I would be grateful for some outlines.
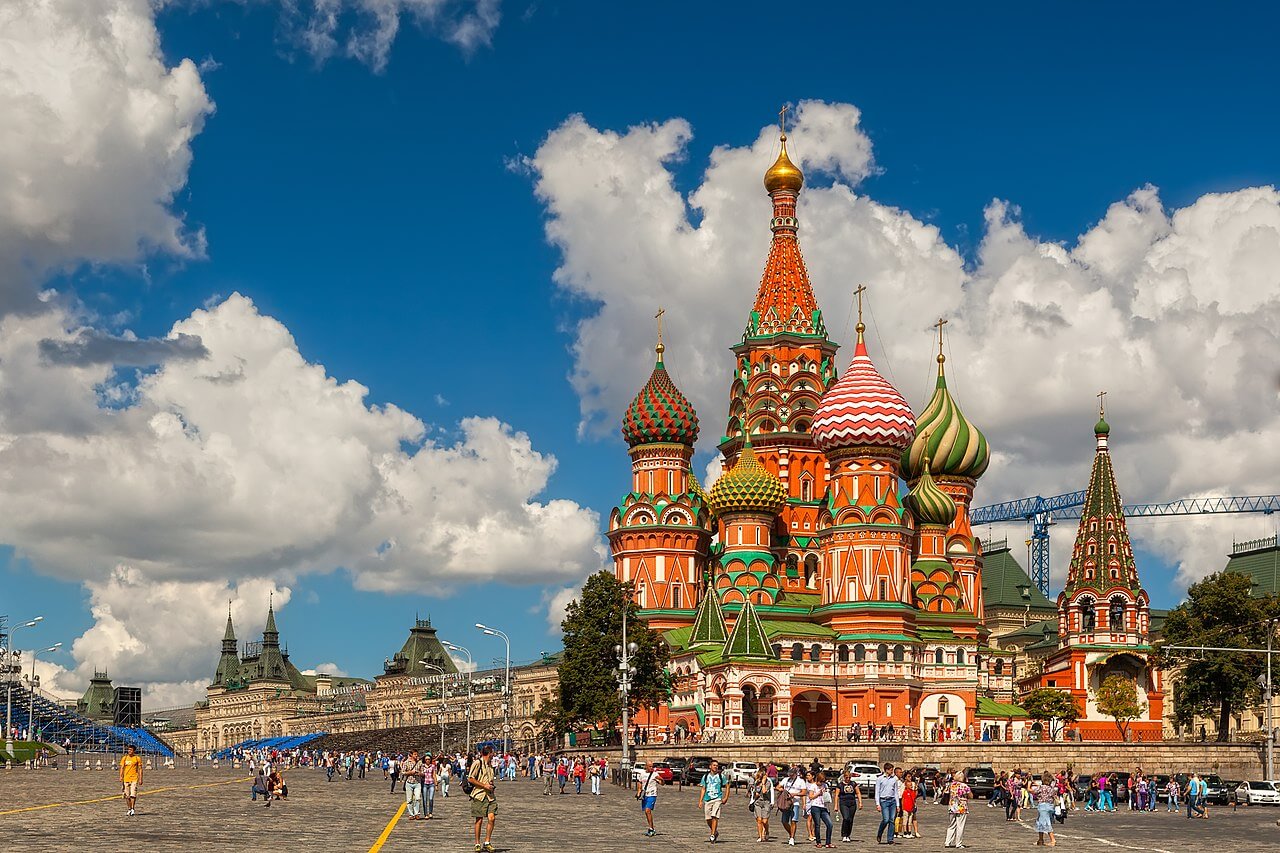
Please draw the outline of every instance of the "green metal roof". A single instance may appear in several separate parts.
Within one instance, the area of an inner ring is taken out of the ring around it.
[[[743,607],[725,644],[724,652],[727,657],[738,658],[759,658],[766,659],[773,658],[769,639],[749,597]]]
[[[708,587],[699,605],[692,628],[688,643],[696,646],[723,645],[727,637],[719,596],[713,585]]]
[[[795,636],[831,638],[837,636],[835,631],[819,624],[807,622],[796,622],[780,620],[765,619],[761,621],[767,636],[772,639],[781,636]]]
[[[998,702],[988,697],[979,696],[977,703],[977,716],[981,718],[1028,718],[1025,710],[1017,705]]]
[[[1261,597],[1270,594],[1280,594],[1280,548],[1275,543],[1274,537],[1262,541],[1273,543],[1269,546],[1232,555],[1228,560],[1225,571],[1248,575],[1254,584],[1250,595]]]
[[[1025,607],[1029,604],[1032,610],[1056,611],[1056,607],[1031,581],[1027,573],[1013,556],[1011,550],[1006,547],[983,554],[982,582],[985,605],[989,607]],[[1024,588],[1027,593],[1024,597]]]

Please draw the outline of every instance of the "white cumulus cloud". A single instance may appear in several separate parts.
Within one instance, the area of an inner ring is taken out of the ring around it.
[[[878,365],[919,409],[929,397],[935,367],[931,323],[948,316],[949,383],[967,415],[986,431],[994,449],[992,466],[979,487],[979,503],[1084,488],[1093,451],[1094,393],[1107,389],[1116,465],[1123,495],[1132,503],[1198,495],[1275,493],[1279,484],[1271,450],[1280,439],[1277,393],[1280,371],[1280,195],[1270,186],[1204,196],[1182,210],[1166,210],[1155,187],[1139,187],[1066,246],[1027,235],[1013,203],[993,200],[986,212],[986,233],[970,264],[930,224],[865,196],[857,183],[874,169],[871,147],[853,105],[800,103],[789,149],[808,174],[798,213],[805,258],[832,337],[848,345],[852,325],[851,290],[859,281],[870,284],[869,344]],[[776,130],[766,127],[748,147],[716,146],[696,188],[685,197],[675,188],[671,165],[683,159],[693,128],[681,118],[619,131],[595,128],[576,115],[554,130],[527,164],[548,214],[547,237],[562,253],[555,280],[564,290],[600,305],[576,328],[574,375],[586,433],[610,433],[651,366],[652,316],[658,305],[668,308],[667,367],[701,414],[704,451],[712,448],[724,430],[731,359],[724,349],[740,339],[768,251],[770,207],[760,180],[777,151]],[[1228,516],[1130,525],[1137,542],[1177,565],[1182,583],[1221,568],[1230,541],[1272,531],[1273,523],[1264,517]],[[1054,531],[1056,572],[1065,572],[1071,537],[1066,521]]]

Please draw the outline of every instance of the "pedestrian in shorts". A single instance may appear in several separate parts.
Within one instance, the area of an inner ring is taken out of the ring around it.
[[[700,800],[703,806],[704,815],[709,831],[709,842],[714,843],[718,841],[718,827],[722,806],[727,800],[729,793],[729,786],[727,777],[721,772],[719,762],[713,760],[710,764],[710,770],[704,777],[699,786],[702,792]]]
[[[658,787],[661,783],[661,778],[656,772],[652,760],[645,763],[645,773],[637,789],[636,798],[641,801],[642,812],[647,823],[646,836],[653,836],[657,834],[653,814],[657,799]]]
[[[471,815],[474,821],[475,852],[493,853],[492,837],[497,813],[495,774],[492,762],[492,746],[485,745],[478,758],[473,761],[467,773],[467,778],[471,785],[470,800]],[[482,824],[485,830],[483,843],[481,842]]]

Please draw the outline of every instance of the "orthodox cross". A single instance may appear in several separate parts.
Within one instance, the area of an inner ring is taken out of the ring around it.
[[[1105,412],[1105,396],[1108,392],[1104,391],[1100,391],[1096,396],[1098,396],[1100,403],[1100,417],[1104,416]]]
[[[867,291],[867,288],[865,284],[861,284],[854,290],[858,305],[858,323],[862,325],[863,307],[863,293]]]
[[[659,355],[663,353],[665,349],[662,338],[662,319],[665,312],[665,308],[660,307],[655,316],[657,323],[657,343],[656,350]]]
[[[940,318],[934,325],[938,330],[939,346],[939,355],[943,355],[943,327],[950,321],[944,318]]]
[[[790,108],[784,104],[779,111],[779,125],[781,134],[785,137],[785,115]]]

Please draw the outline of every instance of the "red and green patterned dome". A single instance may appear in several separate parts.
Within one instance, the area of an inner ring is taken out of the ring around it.
[[[957,510],[954,500],[937,486],[929,471],[928,457],[926,457],[920,476],[906,498],[906,504],[919,523],[943,526],[949,525],[954,518]]]
[[[622,422],[622,435],[630,446],[654,443],[675,443],[693,447],[699,433],[699,422],[693,406],[675,385],[666,371],[662,359],[662,349],[659,343],[657,362],[650,378],[627,409]]]

